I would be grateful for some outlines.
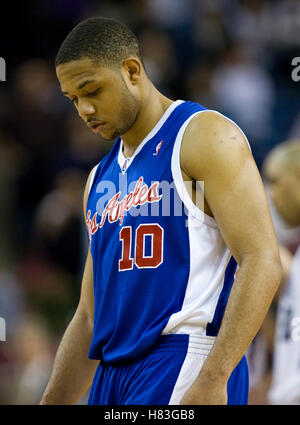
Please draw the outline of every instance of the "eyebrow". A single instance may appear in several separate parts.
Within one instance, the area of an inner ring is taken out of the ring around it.
[[[97,80],[86,80],[82,82],[76,87],[77,90],[81,89],[86,85],[92,83],[97,82]],[[66,92],[63,92],[64,95],[69,93],[65,91]]]
[[[80,83],[77,87],[78,90],[81,89],[86,85],[90,83],[93,83],[97,81],[98,80],[85,80],[84,82]]]

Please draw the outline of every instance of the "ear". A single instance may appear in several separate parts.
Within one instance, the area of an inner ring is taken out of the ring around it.
[[[133,57],[134,58],[129,58],[125,60],[122,64],[122,68],[125,72],[128,78],[132,84],[136,84],[139,80],[141,76],[142,70],[142,66],[139,60],[138,59]]]

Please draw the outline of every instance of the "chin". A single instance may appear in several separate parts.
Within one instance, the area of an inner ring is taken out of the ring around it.
[[[101,138],[106,141],[112,141],[116,139],[116,137],[112,137],[105,135],[101,134]]]
[[[100,134],[103,139],[107,141],[112,141],[116,139],[117,139],[118,136],[119,138],[119,134],[113,133],[110,134],[106,132],[107,133],[101,132]]]

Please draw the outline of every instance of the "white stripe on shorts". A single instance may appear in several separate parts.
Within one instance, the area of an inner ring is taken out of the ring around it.
[[[207,336],[195,336],[189,335],[189,343],[186,357],[183,363],[175,385],[168,405],[179,405],[182,398],[185,393],[189,389],[196,379],[215,341],[215,337]]]

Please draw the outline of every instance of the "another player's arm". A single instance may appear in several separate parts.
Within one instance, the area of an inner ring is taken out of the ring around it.
[[[194,118],[188,126],[182,142],[181,155],[181,165],[186,174],[197,181],[204,181],[204,194],[226,244],[239,265],[239,272],[232,288],[219,332],[214,345],[196,381],[183,398],[182,404],[227,404],[227,381],[259,329],[281,280],[282,272],[278,247],[261,178],[242,132],[230,121],[215,112],[207,111]]]
[[[99,361],[88,359],[88,353],[92,337],[93,329],[94,302],[93,283],[93,274],[91,254],[89,249],[87,257],[82,280],[82,285],[80,298],[78,306],[74,315],[64,334],[56,355],[51,376],[42,398],[40,404],[76,404],[81,397],[83,396],[90,386]],[[84,197],[84,214],[86,214],[86,207],[89,184],[92,172],[87,182]]]

